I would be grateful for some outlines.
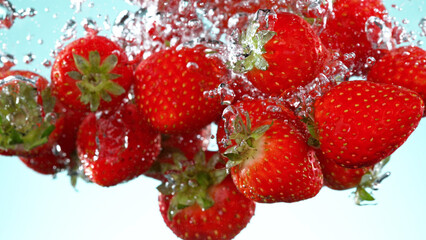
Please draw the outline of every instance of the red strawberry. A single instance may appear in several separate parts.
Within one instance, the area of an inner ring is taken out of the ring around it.
[[[268,17],[269,21],[269,25],[268,29],[261,29],[259,22],[253,22],[242,36],[240,41],[246,53],[244,59],[236,63],[235,71],[240,72],[247,72],[247,77],[255,86],[265,93],[278,95],[289,88],[305,85],[313,80],[322,69],[329,57],[329,54],[309,24],[303,19],[296,15],[288,13],[278,13],[275,20],[270,14]]]
[[[165,173],[179,168],[182,162],[192,161],[195,155],[201,151],[206,151],[208,146],[211,133],[211,127],[210,125],[197,132],[182,134],[163,134],[161,140],[161,150],[160,154],[154,163],[149,170],[144,175],[163,181],[167,180],[164,177]]]
[[[392,50],[378,61],[376,63],[371,69],[367,77],[367,81],[392,84],[405,87],[419,93],[423,100],[426,101],[426,50],[413,46],[408,46],[406,47],[402,47]]]
[[[247,225],[254,213],[255,207],[255,203],[247,198],[237,190],[230,177],[226,175],[225,169],[215,170],[216,164],[219,158],[218,152],[209,159],[201,152],[195,159],[195,165],[189,166],[182,172],[171,175],[172,183],[165,183],[159,187],[161,192],[159,198],[160,211],[167,226],[179,237],[186,240],[199,239],[232,239]],[[172,190],[173,186],[181,186]],[[165,188],[168,184],[170,188]]]
[[[193,132],[182,134],[163,134],[161,142],[162,150],[171,150],[178,151],[182,152],[185,156],[189,158],[193,158],[195,154],[201,150],[206,151],[211,135],[211,125],[208,125],[197,132]]]
[[[193,48],[189,48],[185,47],[181,49],[172,48],[155,53],[145,60],[141,62],[136,71],[135,93],[136,97],[136,101],[144,118],[150,125],[164,133],[183,133],[197,131],[219,117],[221,113],[222,109],[219,96],[209,97],[204,92],[215,89],[221,83],[221,79],[227,72],[220,60],[216,58],[205,56],[208,49],[199,45]]]
[[[77,147],[78,155],[84,168],[84,171],[90,180],[102,186],[112,186],[132,179],[142,174],[149,169],[160,151],[160,137],[159,133],[149,128],[145,123],[141,122],[136,106],[132,104],[126,104],[111,116],[103,116],[97,117],[94,113],[90,113],[84,120],[80,127],[77,139]]]
[[[65,169],[66,169],[69,164],[69,159],[63,158],[58,156],[51,152],[53,151],[49,149],[44,153],[41,153],[38,155],[31,157],[19,157],[22,162],[28,167],[37,172],[41,174],[52,175],[53,175]]]
[[[44,148],[44,150],[35,155],[27,157],[20,157],[20,160],[25,163],[28,167],[41,174],[55,174],[72,166],[72,162],[76,156],[76,141],[78,128],[80,125],[83,116],[75,113],[70,110],[66,111],[58,105],[56,105],[55,111],[63,120],[63,129],[58,135],[58,139],[54,142],[50,148]]]
[[[234,144],[223,153],[229,160],[227,164],[237,188],[247,197],[255,201],[267,203],[280,202],[294,202],[314,197],[319,191],[323,184],[323,180],[319,164],[315,156],[314,150],[308,145],[305,130],[299,128],[296,117],[287,117],[285,113],[279,117],[273,117],[269,119],[263,119],[258,114],[265,114],[261,112],[246,110],[244,119],[241,113],[236,113],[237,115],[233,121],[234,126],[230,133],[230,138]],[[256,119],[262,119],[261,121],[256,121]]]
[[[205,17],[215,26],[221,30],[225,30],[228,26],[228,20],[232,17],[238,14],[248,13],[249,14],[256,13],[257,10],[261,9],[279,9],[277,8],[287,9],[287,3],[283,1],[275,0],[262,0],[247,2],[248,1],[232,0],[191,0],[189,5],[194,6],[199,10],[203,11]],[[160,0],[158,3],[158,9],[161,11],[165,11],[173,13],[177,13],[182,8],[179,1],[164,0]]]
[[[245,111],[249,112],[251,116],[250,120],[252,125],[257,123],[268,119],[272,119],[279,118],[285,120],[291,119],[292,124],[298,125],[298,129],[302,129],[306,128],[306,125],[299,121],[292,111],[284,107],[280,104],[272,99],[254,99],[250,100],[248,99],[237,102],[225,109],[223,116],[221,120],[218,124],[217,137],[217,142],[220,152],[225,152],[227,148],[231,147],[231,144],[235,144],[235,141],[233,141],[228,138],[232,133],[233,124],[236,117],[241,113]]]
[[[336,0],[333,5],[333,14],[328,21],[325,28],[320,37],[325,46],[336,51],[340,54],[340,60],[344,62],[352,71],[355,75],[362,75],[367,73],[369,68],[367,64],[368,57],[379,59],[389,46],[379,46],[389,44],[386,42],[379,42],[373,45],[368,38],[366,31],[366,22],[371,18],[375,18],[378,22],[382,21],[383,28],[389,27],[389,23],[385,22],[386,9],[381,0]],[[368,33],[374,35],[379,35],[379,32]],[[352,54],[356,55],[353,57],[347,57]],[[386,41],[384,38],[380,40]]]
[[[325,158],[332,160],[344,167],[359,168],[373,165],[393,153],[397,148],[401,146],[418,125],[424,110],[424,105],[422,100],[415,92],[392,85],[375,83],[364,81],[348,81],[336,86],[314,103],[314,116],[317,136],[320,143],[320,147]]]
[[[355,169],[345,168],[337,164],[333,161],[329,159],[324,157],[321,151],[317,151],[316,154],[320,163],[322,172],[324,177],[324,185],[332,189],[337,190],[343,190],[353,188],[357,186],[361,183],[361,179],[366,173],[372,169],[372,167],[367,167]]]
[[[63,125],[63,119],[53,112],[55,104],[55,99],[50,96],[50,89],[47,80],[39,75],[28,71],[9,71],[5,72],[0,72],[0,105],[2,106],[0,110],[0,154],[5,155],[34,156],[41,152],[51,148],[58,135],[62,131]]]
[[[132,65],[129,64],[127,57],[123,50],[115,43],[104,37],[90,34],[85,37],[78,39],[66,46],[57,56],[53,65],[51,74],[53,94],[66,108],[76,111],[80,111],[84,112],[102,110],[110,110],[120,105],[121,101],[128,91],[133,80],[133,72]]]

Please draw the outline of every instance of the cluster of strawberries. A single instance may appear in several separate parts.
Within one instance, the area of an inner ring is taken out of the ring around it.
[[[285,1],[263,0],[252,4],[247,1],[215,1],[211,0],[189,1],[190,8],[183,12],[177,1],[160,1],[158,11],[172,13],[171,19],[189,20],[199,17],[192,9],[210,9],[204,20],[212,23],[226,35],[240,26],[243,31],[231,48],[205,41],[179,42],[180,37],[188,29],[177,21],[167,26],[156,23],[150,34],[163,45],[143,59],[131,62],[122,47],[109,39],[92,32],[68,45],[60,51],[53,64],[50,82],[36,73],[15,70],[0,72],[0,155],[17,155],[29,167],[42,174],[54,174],[67,169],[74,182],[78,176],[102,186],[111,186],[131,180],[143,174],[161,180],[159,202],[164,221],[182,239],[232,239],[247,225],[254,213],[256,203],[295,202],[315,197],[323,186],[338,190],[357,187],[358,201],[374,199],[366,189],[375,182],[373,170],[376,165],[382,166],[396,149],[401,146],[415,129],[423,116],[426,93],[426,50],[413,46],[395,48],[397,40],[380,37],[383,29],[391,27],[381,0],[346,0],[324,1],[315,8],[303,1],[291,0]],[[212,135],[210,127],[213,122],[218,126],[216,138],[219,151],[208,151],[207,146]],[[242,25],[231,20],[234,16],[243,13],[254,18]],[[366,27],[369,21],[384,23],[379,30]],[[232,58],[224,57],[226,49],[237,49]],[[365,174],[370,174],[369,182],[361,181]],[[320,79],[326,80],[312,89]]]

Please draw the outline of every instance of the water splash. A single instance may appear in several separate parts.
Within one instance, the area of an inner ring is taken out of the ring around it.
[[[13,55],[8,53],[3,53],[5,52],[0,51],[0,71],[7,71],[11,68],[17,64],[17,61]]]
[[[392,36],[392,28],[387,25],[391,25],[390,24],[385,22],[385,21],[377,17],[372,16],[366,21],[365,26],[365,30],[367,37],[367,38],[372,45],[373,49],[385,49],[389,50],[393,48],[394,44]]]
[[[2,28],[6,28],[10,29],[13,26],[15,19],[22,19],[26,17],[34,17],[37,13],[35,9],[31,8],[22,9],[16,10],[9,0],[0,0],[0,29]]]
[[[426,17],[422,18],[419,22],[418,26],[419,26],[422,32],[421,31],[421,36],[426,37]]]
[[[23,58],[23,62],[26,64],[29,64],[33,62],[36,57],[34,54],[30,53],[26,54]]]

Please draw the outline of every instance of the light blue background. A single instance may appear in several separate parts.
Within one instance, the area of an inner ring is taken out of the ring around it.
[[[145,177],[141,177],[128,183],[110,188],[104,188],[79,181],[77,193],[70,185],[66,174],[59,174],[56,179],[35,173],[14,157],[0,157],[0,240],[83,240],[100,239],[104,240],[123,239],[177,239],[165,225],[158,210],[156,186],[158,182]],[[396,151],[386,169],[392,173],[375,195],[379,201],[377,205],[360,207],[354,205],[350,197],[351,191],[334,191],[324,188],[317,197],[306,201],[290,204],[283,203],[270,205],[258,204],[255,216],[247,227],[236,239],[322,239],[326,240],[385,239],[402,239],[419,240],[426,239],[426,151],[426,123],[424,119],[418,128],[401,148]],[[19,62],[16,69],[38,70],[44,76],[49,76],[49,69],[40,64],[46,58],[51,59],[48,54],[61,34],[60,30],[67,20],[74,15],[78,24],[85,17],[90,16],[101,24],[107,14],[112,21],[122,9],[137,9],[119,0],[97,0],[84,3],[82,13],[76,13],[69,8],[70,2],[66,0],[11,0],[17,9],[33,7],[39,12],[36,17],[17,20],[11,30],[0,29],[0,46],[3,51],[14,54]],[[426,16],[426,1],[418,0],[407,1],[392,0],[386,1],[389,11],[400,20],[407,18],[410,22],[409,27],[416,32],[420,31],[418,24],[421,18]],[[37,57],[32,64],[22,64],[23,55],[31,52]],[[402,12],[389,6],[394,3],[402,8]],[[25,40],[29,33],[32,37],[30,41]],[[36,42],[40,39],[45,42],[41,45]],[[93,1],[94,7],[87,6]],[[83,33],[80,26],[79,35]]]

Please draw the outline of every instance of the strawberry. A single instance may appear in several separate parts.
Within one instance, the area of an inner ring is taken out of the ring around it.
[[[211,133],[211,126],[209,125],[197,132],[188,133],[184,134],[162,134],[161,141],[161,150],[160,154],[154,163],[151,167],[150,170],[145,173],[145,175],[163,181],[165,180],[164,176],[166,172],[174,170],[184,162],[191,161],[194,157],[199,151],[206,151],[208,146]]]
[[[169,176],[172,182],[164,183],[159,187],[160,193],[159,199],[160,211],[167,226],[179,237],[186,240],[199,239],[232,239],[247,225],[254,213],[255,207],[255,203],[247,198],[237,190],[230,177],[224,169],[217,169],[216,163],[221,159],[217,152],[210,156],[205,156],[202,151],[195,158],[193,164],[185,167],[182,172],[175,173]]]
[[[365,75],[369,69],[367,62],[370,57],[378,59],[389,49],[388,42],[378,42],[374,44],[370,41],[366,31],[366,25],[369,20],[374,19],[378,23],[383,24],[382,28],[390,28],[389,23],[385,22],[386,14],[386,8],[381,0],[336,0],[333,5],[333,11],[331,16],[327,22],[326,26],[320,37],[325,46],[332,50],[337,51],[340,55],[339,60],[343,61],[352,71],[356,75]],[[373,32],[368,34],[373,35],[380,35],[380,32]],[[380,41],[388,41],[382,37]],[[352,54],[356,55],[353,57],[348,57]]]
[[[422,97],[423,101],[426,101],[426,52],[425,50],[415,46],[405,46],[407,47],[402,47],[392,50],[387,54],[377,61],[375,65],[371,69],[367,77],[367,81],[392,84],[408,88],[418,93]]]
[[[217,137],[217,142],[220,152],[225,152],[227,148],[231,147],[231,144],[235,144],[235,141],[230,140],[228,136],[232,134],[233,123],[238,114],[244,111],[250,112],[251,118],[251,124],[256,124],[267,119],[271,119],[280,118],[284,120],[291,119],[292,123],[298,125],[298,129],[302,129],[306,128],[306,125],[299,121],[292,111],[285,107],[282,107],[282,105],[273,99],[248,99],[239,101],[229,107],[226,108],[223,114],[222,118],[218,124]]]
[[[159,133],[149,128],[145,123],[141,122],[139,114],[135,105],[129,103],[124,105],[112,115],[108,116],[96,116],[95,113],[91,113],[82,121],[77,138],[77,151],[85,173],[91,181],[102,186],[112,186],[132,179],[142,174],[149,169],[160,151],[160,137]]]
[[[332,160],[343,167],[356,168],[371,166],[393,153],[397,148],[401,146],[418,125],[424,110],[424,103],[417,93],[393,85],[373,83],[366,81],[348,81],[340,84],[333,88],[314,103],[314,115],[316,131],[316,136],[320,143],[320,148],[325,158]]]
[[[298,16],[290,13],[278,13],[275,20],[271,13],[267,17],[268,24],[264,30],[258,20],[253,22],[242,36],[240,42],[244,50],[243,56],[246,58],[236,62],[234,71],[241,72],[247,72],[247,79],[252,82],[255,87],[268,94],[278,95],[289,88],[301,86],[305,85],[314,79],[322,69],[329,57],[329,54],[312,28],[305,20]]]
[[[249,14],[256,13],[257,10],[261,9],[279,9],[277,8],[287,9],[287,3],[283,1],[275,0],[261,0],[248,2],[244,1],[226,0],[193,0],[188,2],[190,2],[190,6],[194,6],[196,9],[201,10],[206,18],[215,26],[220,30],[224,30],[229,26],[228,22],[231,17],[244,14]],[[174,13],[180,12],[181,6],[178,1],[166,0],[159,0],[158,3],[158,9],[161,11],[165,11],[169,12]]]
[[[39,75],[28,71],[8,71],[6,72],[0,72],[0,104],[2,107],[0,110],[0,154],[5,155],[34,156],[46,150],[51,148],[63,128],[63,119],[53,112],[55,104],[55,99],[50,96],[50,88],[46,79]]]
[[[285,110],[281,117],[262,118],[263,111],[256,112],[246,108],[242,118],[242,113],[237,110],[232,121],[233,127],[228,132],[232,145],[222,154],[229,159],[227,166],[230,170],[234,182],[238,189],[247,197],[257,202],[269,203],[280,202],[292,202],[299,201],[313,197],[318,193],[323,184],[323,179],[319,164],[315,156],[314,150],[308,145],[305,130],[299,128],[297,116],[288,116],[289,110]]]
[[[61,171],[72,167],[72,162],[76,156],[76,144],[77,132],[83,117],[81,114],[77,114],[69,110],[65,111],[58,103],[55,108],[55,112],[63,119],[63,124],[64,126],[57,139],[50,148],[45,148],[36,155],[25,157],[20,157],[20,160],[30,168],[39,173],[44,174],[55,174]]]
[[[65,158],[60,157],[51,152],[53,151],[49,149],[45,153],[41,153],[38,155],[31,157],[19,157],[19,158],[26,166],[35,171],[41,174],[52,175],[53,175],[65,169],[66,169],[69,164],[69,160]]]
[[[121,101],[132,84],[133,78],[133,72],[132,65],[129,64],[127,57],[123,50],[115,43],[104,37],[90,34],[85,37],[75,40],[60,51],[53,64],[51,73],[53,94],[66,108],[76,111],[87,112],[101,110],[111,110],[120,105]]]
[[[162,134],[161,145],[163,150],[171,150],[178,151],[182,152],[185,156],[192,159],[194,155],[201,150],[206,151],[209,143],[209,140],[211,136],[211,125],[208,125],[197,132],[193,132],[182,134]]]
[[[197,131],[213,121],[220,116],[222,109],[219,96],[207,96],[205,92],[215,89],[221,83],[221,79],[227,72],[220,60],[216,58],[206,56],[208,49],[201,45],[191,48],[185,47],[181,49],[173,48],[163,50],[153,54],[148,58],[140,63],[136,70],[135,92],[136,98],[136,102],[144,118],[149,124],[162,133],[172,134]]]
[[[356,168],[358,169],[345,168],[339,165],[333,161],[327,158],[325,158],[321,151],[316,151],[316,155],[318,158],[324,178],[324,185],[332,189],[337,190],[344,190],[356,187],[360,183],[363,176],[372,169],[372,167]]]

